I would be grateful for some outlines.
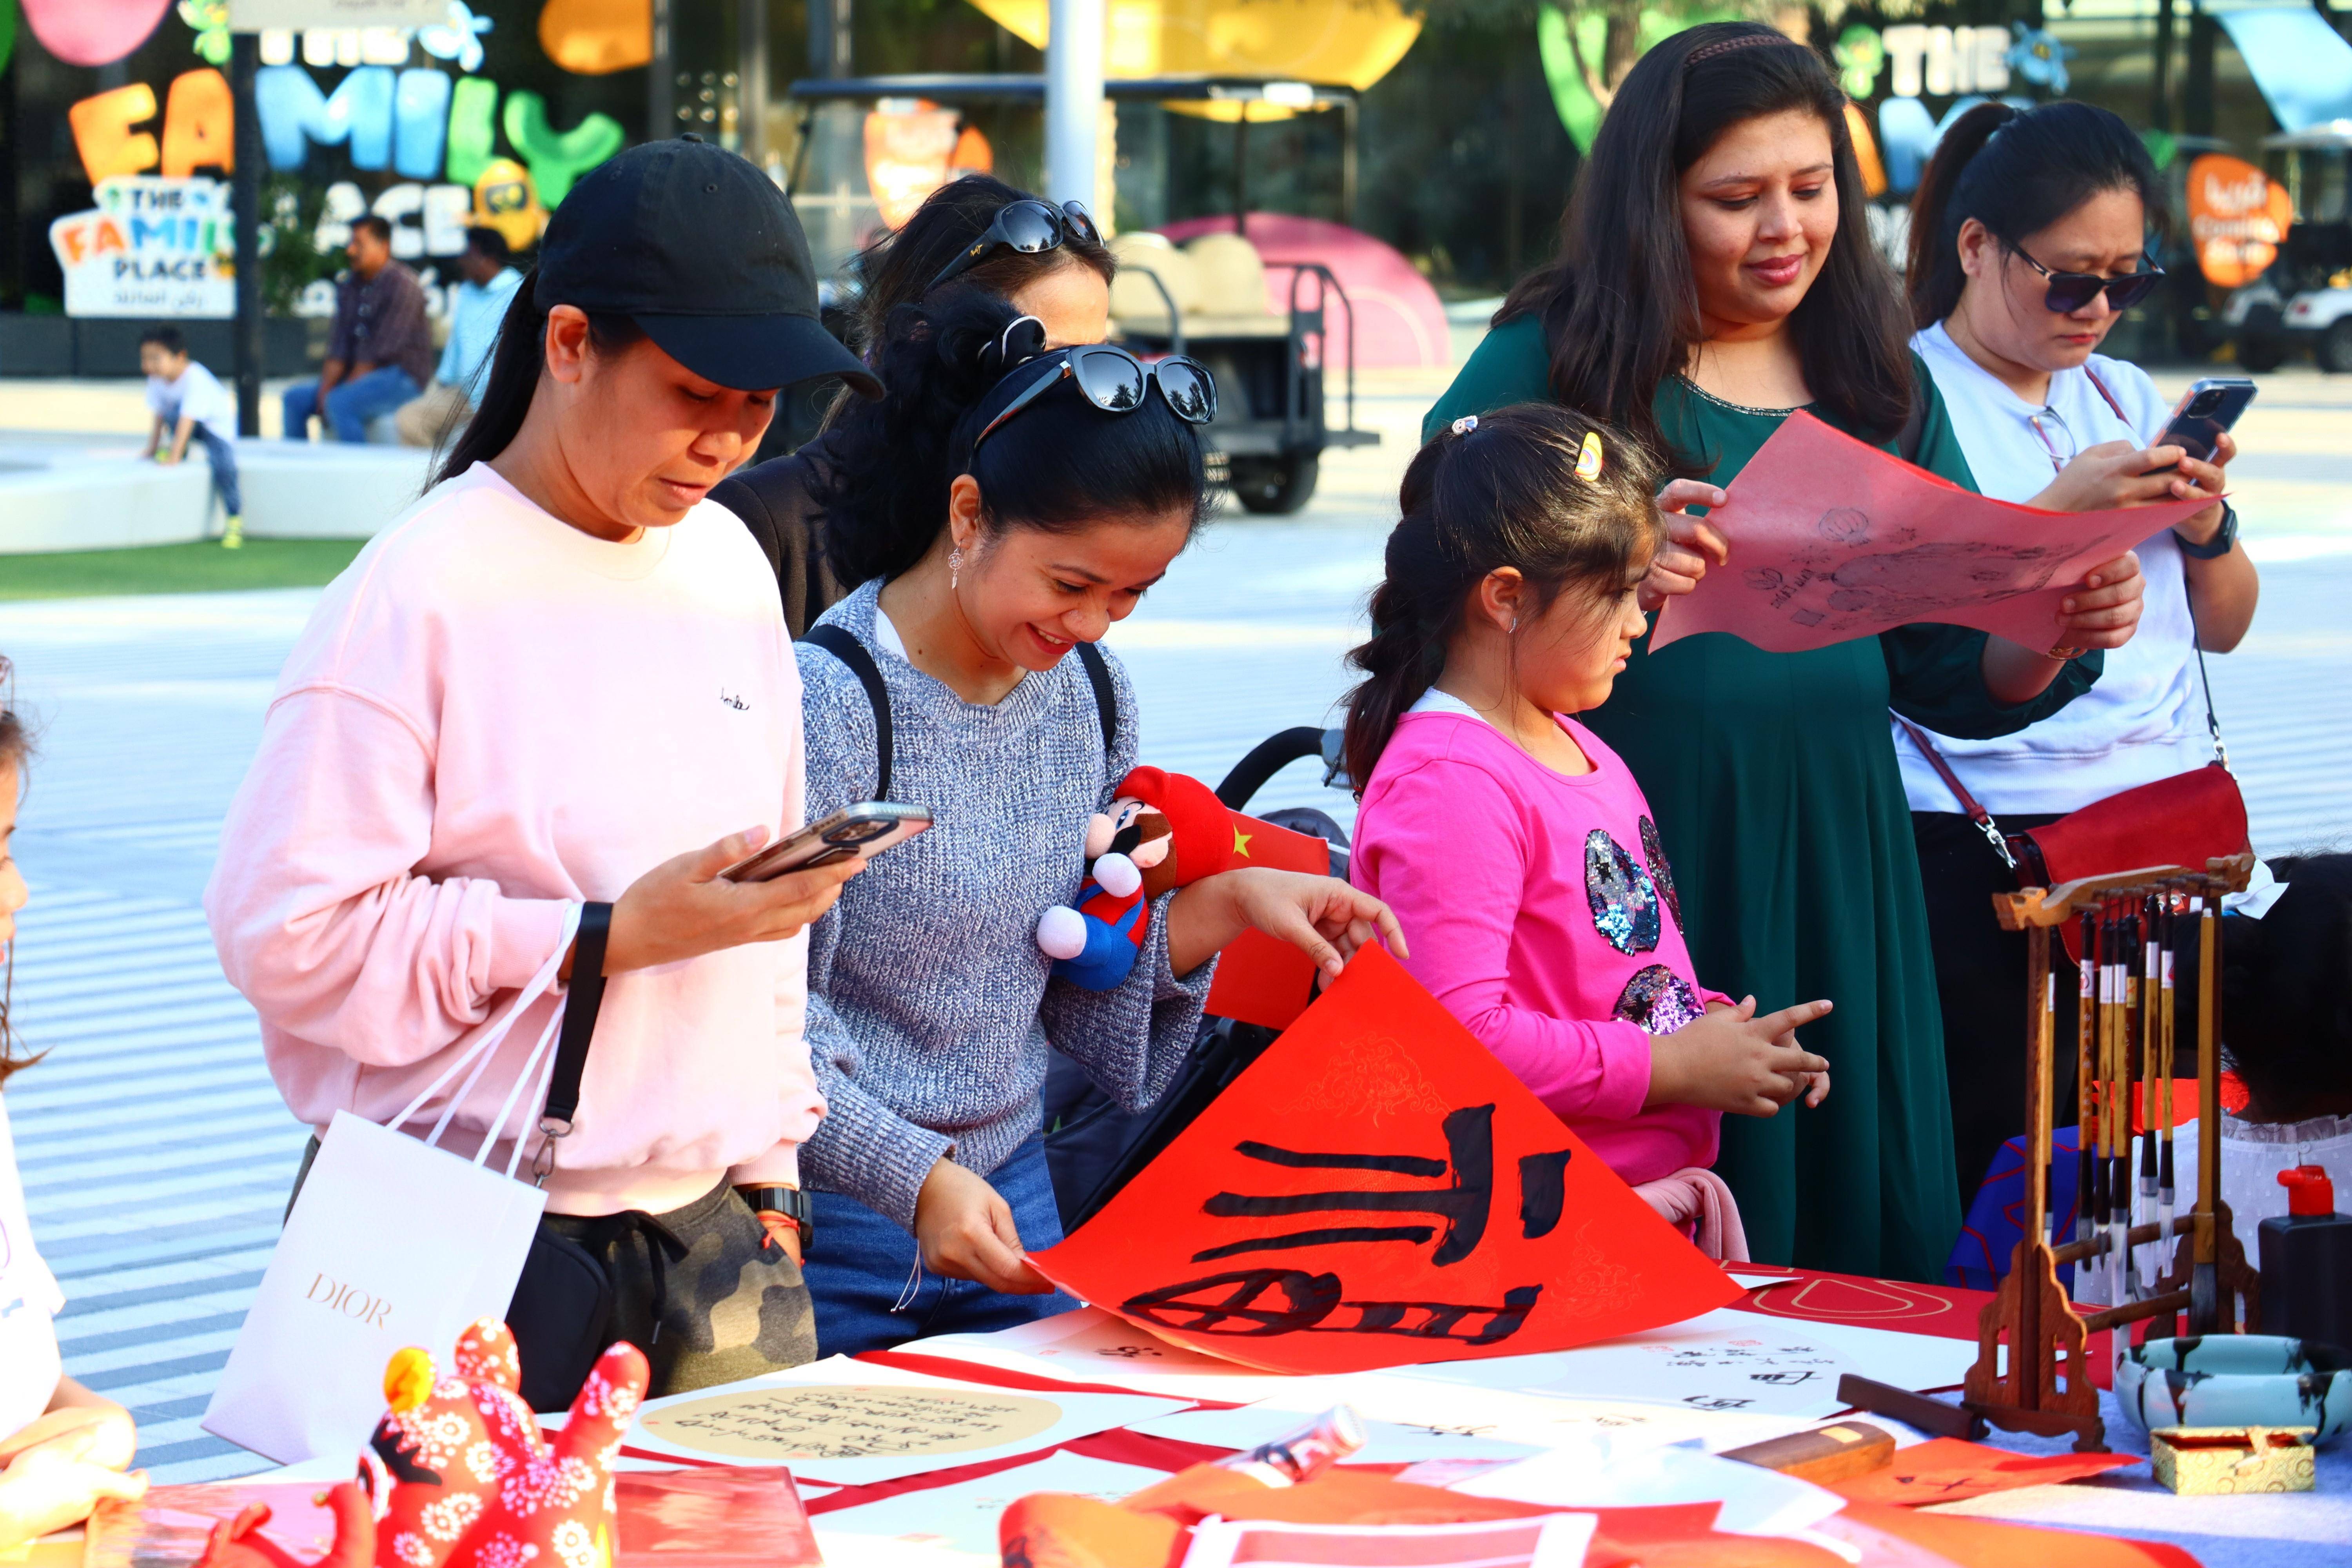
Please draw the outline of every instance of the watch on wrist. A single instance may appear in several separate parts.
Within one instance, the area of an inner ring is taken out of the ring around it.
[[[2184,555],[2196,560],[2213,560],[2227,554],[2234,546],[2238,531],[2238,517],[2228,502],[2222,501],[2222,521],[2210,542],[2200,545],[2174,530],[2176,540]]]
[[[814,1206],[811,1195],[802,1189],[784,1184],[763,1184],[737,1185],[733,1190],[741,1196],[755,1215],[772,1213],[782,1215],[793,1222],[799,1235],[804,1258],[811,1248],[814,1234]]]

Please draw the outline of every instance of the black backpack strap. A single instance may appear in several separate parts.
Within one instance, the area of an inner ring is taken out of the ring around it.
[[[825,623],[811,626],[800,640],[826,650],[845,665],[864,687],[872,708],[877,737],[877,770],[875,801],[889,801],[894,753],[893,728],[887,691],[881,672],[870,652],[856,637],[836,624]]]
[[[1076,644],[1076,649],[1093,690],[1107,755],[1115,752],[1118,731],[1118,720],[1116,692],[1106,657],[1095,644],[1082,641]]]

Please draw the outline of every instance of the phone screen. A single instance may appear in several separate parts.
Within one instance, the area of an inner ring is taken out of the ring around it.
[[[932,820],[927,809],[887,803],[866,802],[835,812],[758,851],[719,873],[725,879],[740,882],[766,881],[793,871],[814,868],[853,858],[869,858],[929,829]]]
[[[2195,383],[2157,444],[2180,446],[2190,458],[2208,462],[2219,447],[2221,435],[2231,427],[2257,393],[2254,382],[2240,378],[2217,378]]]

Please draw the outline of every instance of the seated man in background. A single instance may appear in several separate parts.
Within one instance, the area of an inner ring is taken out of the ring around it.
[[[502,234],[487,226],[468,229],[467,247],[455,262],[462,279],[452,294],[449,331],[432,386],[396,411],[395,427],[404,445],[431,447],[452,438],[470,416],[478,393],[478,378],[495,343],[500,324],[522,277],[510,263],[510,250]]]
[[[337,279],[336,317],[320,378],[288,388],[283,400],[285,438],[308,440],[311,417],[322,412],[335,439],[351,444],[366,441],[369,423],[417,397],[431,373],[434,358],[422,288],[412,270],[392,258],[390,222],[372,213],[354,221],[347,249],[352,267]]]

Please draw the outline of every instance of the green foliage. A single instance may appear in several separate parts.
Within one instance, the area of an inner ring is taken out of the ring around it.
[[[262,236],[262,291],[266,314],[289,317],[303,289],[315,279],[331,278],[342,268],[345,259],[340,251],[320,252],[314,238],[324,205],[325,186],[290,174],[273,174],[262,184],[260,206],[268,217]]]
[[[366,542],[360,540],[248,538],[240,551],[225,550],[215,542],[105,551],[0,555],[0,601],[323,585],[349,565]]]

